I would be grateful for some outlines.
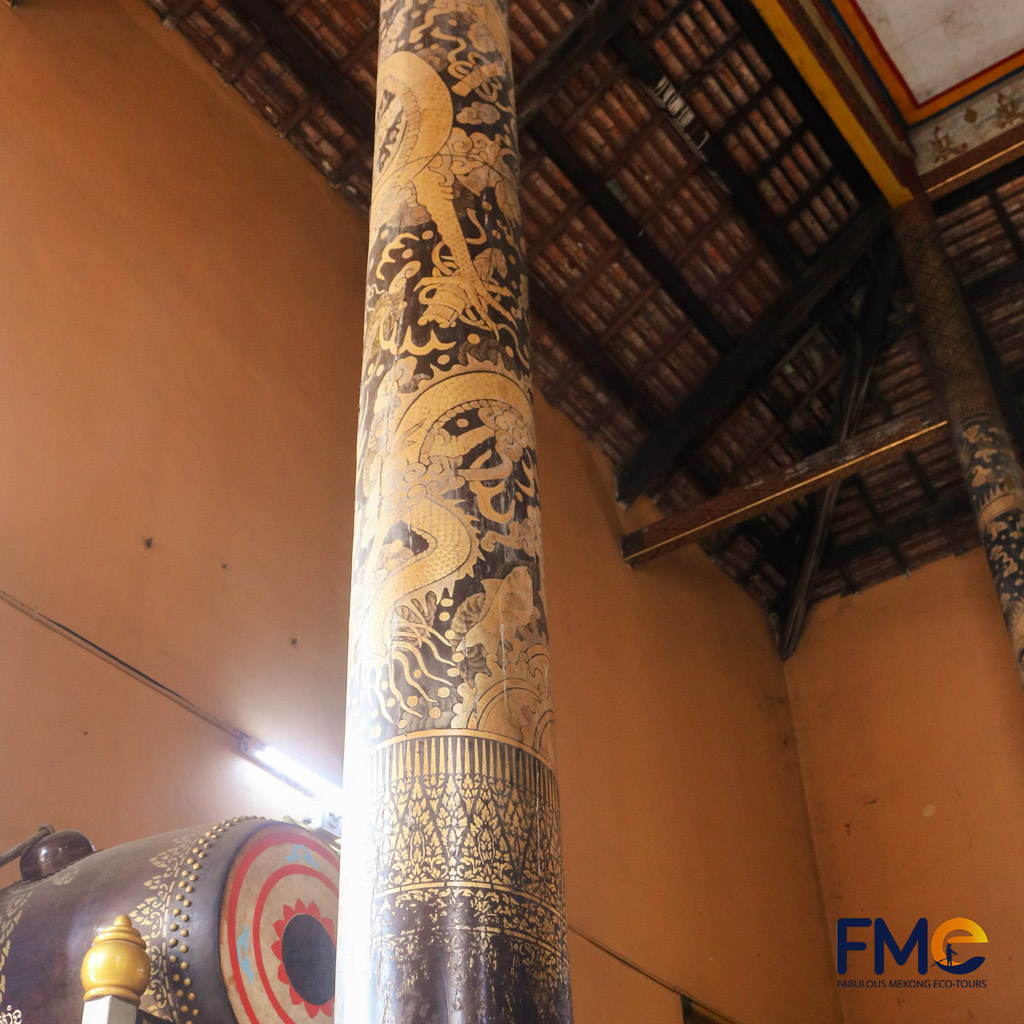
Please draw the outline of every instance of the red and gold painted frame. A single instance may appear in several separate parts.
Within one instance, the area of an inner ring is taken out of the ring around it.
[[[917,123],[945,109],[1005,76],[1024,66],[1024,49],[1018,50],[924,101],[917,98],[856,0],[830,0],[861,48],[866,58],[886,88],[901,114],[909,125]]]

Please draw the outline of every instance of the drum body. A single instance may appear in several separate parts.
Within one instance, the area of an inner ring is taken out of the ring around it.
[[[126,912],[144,938],[152,965],[152,977],[140,1009],[177,1024],[332,1024],[339,864],[336,855],[313,835],[300,827],[257,819],[234,819],[210,826],[180,830],[95,853],[39,881],[17,883],[0,892],[0,1019],[9,1024],[80,1021],[82,1012],[81,963],[97,932]]]

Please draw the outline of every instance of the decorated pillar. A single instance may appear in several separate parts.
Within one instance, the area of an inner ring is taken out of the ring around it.
[[[519,201],[518,154],[506,10],[501,0],[384,0],[381,9],[374,178],[371,208],[357,481],[344,784],[341,952],[337,986],[343,1024],[570,1022],[570,1008],[534,431],[527,338],[527,281]]]
[[[929,199],[922,195],[897,208],[893,213],[894,226],[918,315],[922,339],[931,362],[939,396],[946,409],[967,486],[1019,668],[1024,675],[1024,484],[1012,443],[988,377],[968,310]]]

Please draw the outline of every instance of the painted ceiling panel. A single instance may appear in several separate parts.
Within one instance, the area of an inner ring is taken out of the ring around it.
[[[1024,64],[1024,11],[1020,3],[997,0],[835,0],[837,8],[908,121],[916,121],[968,95]]]
[[[861,0],[861,7],[888,53],[919,102],[929,99],[1024,49],[1024,13],[1019,4],[990,0],[909,0],[893,3],[886,0]]]

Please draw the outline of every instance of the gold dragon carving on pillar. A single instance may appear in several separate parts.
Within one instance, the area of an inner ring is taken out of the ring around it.
[[[527,341],[527,276],[523,247],[511,65],[504,11],[494,0],[383,0],[358,452],[345,763],[347,816],[343,858],[346,952],[339,962],[344,1024],[444,1019],[501,1024],[566,1024],[571,1020],[562,882],[534,429]]]
[[[540,562],[541,539],[526,335],[526,272],[522,255],[516,148],[507,82],[508,50],[499,12],[489,0],[443,0],[426,4],[395,1],[382,5],[382,44],[378,79],[377,160],[371,214],[359,486],[353,603],[353,667],[376,738],[435,727],[479,730],[524,743],[551,763],[547,641]],[[456,39],[450,29],[453,19],[464,28]]]

